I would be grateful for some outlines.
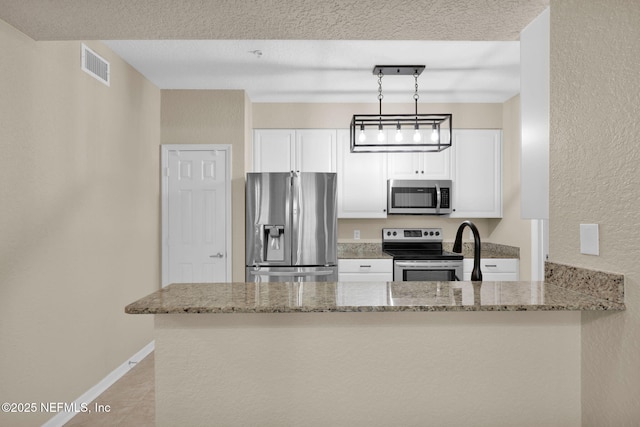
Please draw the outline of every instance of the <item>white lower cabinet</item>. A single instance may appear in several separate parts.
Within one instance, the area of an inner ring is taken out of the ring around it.
[[[358,282],[393,281],[393,261],[390,259],[338,259],[338,266],[339,281]]]
[[[488,258],[482,258],[480,261],[483,281],[519,281],[519,259]],[[471,281],[471,273],[473,269],[473,258],[465,258],[463,261],[463,281]]]
[[[338,264],[339,280],[336,298],[338,305],[345,306],[379,306],[388,305],[388,291],[387,282],[392,281],[393,273],[393,264],[392,259],[339,259]]]

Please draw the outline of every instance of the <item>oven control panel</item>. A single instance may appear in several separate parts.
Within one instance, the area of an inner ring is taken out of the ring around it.
[[[384,228],[382,231],[382,241],[403,241],[408,242],[413,241],[417,242],[434,241],[438,242],[443,240],[441,228],[388,228]]]

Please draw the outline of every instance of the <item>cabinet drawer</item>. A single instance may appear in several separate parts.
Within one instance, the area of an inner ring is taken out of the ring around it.
[[[480,266],[484,281],[519,281],[519,259],[489,258],[482,258]],[[473,267],[473,259],[465,258],[463,261],[463,280],[469,281]]]
[[[481,271],[484,273],[511,273],[518,272],[519,259],[489,258],[483,258],[481,261]],[[463,267],[464,271],[471,271],[473,267],[473,259],[465,258],[463,261]]]
[[[387,273],[392,274],[393,270],[392,259],[338,259],[338,267],[339,273]]]

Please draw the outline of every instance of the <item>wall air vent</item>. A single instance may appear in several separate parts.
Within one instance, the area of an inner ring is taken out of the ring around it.
[[[110,64],[103,58],[84,44],[82,44],[81,66],[82,70],[106,85],[110,87]]]

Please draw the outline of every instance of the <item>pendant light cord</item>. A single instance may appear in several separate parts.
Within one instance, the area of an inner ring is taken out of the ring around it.
[[[415,92],[413,96],[413,97],[415,101],[415,108],[416,122],[418,119],[418,101],[419,97],[418,90],[418,77],[419,75],[417,71],[414,73],[415,85]]]
[[[382,113],[382,101],[383,97],[382,90],[382,79],[383,75],[382,71],[379,71],[378,76],[378,86],[379,86],[378,90],[379,110],[379,114],[381,117]]]

